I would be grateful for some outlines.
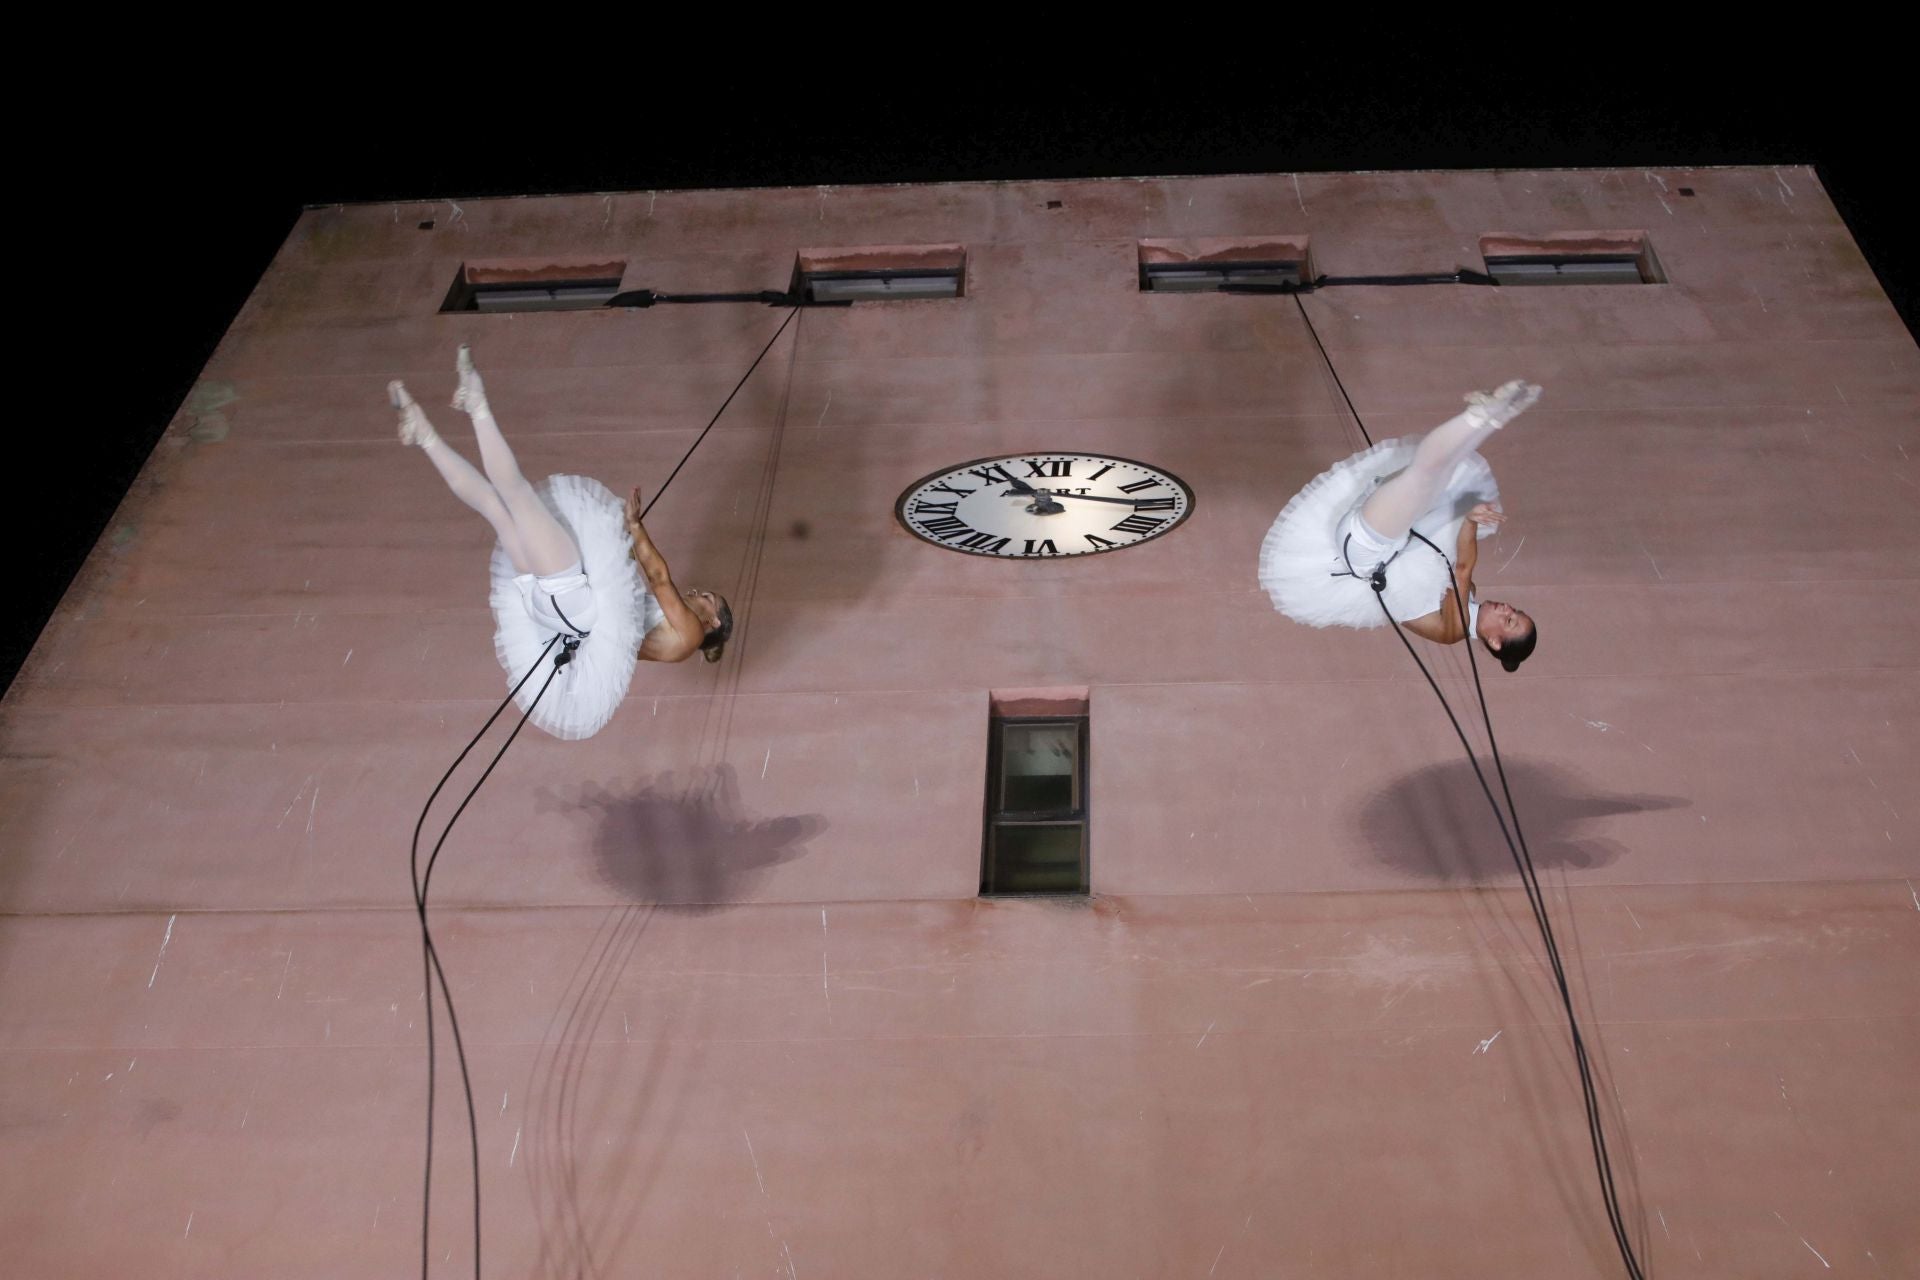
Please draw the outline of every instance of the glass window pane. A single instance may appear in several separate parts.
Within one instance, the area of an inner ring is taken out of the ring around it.
[[[1298,268],[1284,267],[1260,267],[1249,269],[1234,269],[1226,271],[1225,276],[1228,281],[1234,283],[1285,284],[1300,284]]]
[[[991,893],[1084,893],[1088,887],[1083,883],[1081,869],[1084,826],[1079,823],[1024,826],[1002,825],[994,829],[993,883],[986,888]]]
[[[1223,279],[1219,273],[1201,270],[1189,271],[1167,271],[1149,270],[1147,277],[1148,288],[1152,291],[1218,291]]]
[[[954,298],[960,295],[960,272],[876,273],[867,275],[811,276],[806,279],[815,301],[835,301],[894,298]]]
[[[1048,724],[1008,724],[1003,729],[1001,769],[1003,779],[1002,810],[1008,812],[1068,812],[1078,809],[1078,725],[1072,722]]]
[[[1149,291],[1184,292],[1218,291],[1226,284],[1300,284],[1299,264],[1279,262],[1246,262],[1191,265],[1145,264],[1143,268],[1144,286]]]
[[[1564,258],[1488,259],[1489,273],[1503,285],[1561,284],[1632,284],[1645,283],[1637,258],[1623,255],[1578,255]]]
[[[619,281],[567,281],[548,284],[534,283],[521,286],[482,286],[475,288],[472,308],[482,312],[545,311],[598,308],[617,293]]]
[[[1594,261],[1584,262],[1574,261],[1560,264],[1560,273],[1565,277],[1576,278],[1585,283],[1642,283],[1642,277],[1636,262]]]

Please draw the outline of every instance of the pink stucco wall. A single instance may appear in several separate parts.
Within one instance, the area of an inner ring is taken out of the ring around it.
[[[394,437],[383,385],[404,376],[453,440],[451,356],[470,340],[525,467],[656,486],[781,319],[754,306],[526,315],[436,314],[462,261],[625,259],[629,288],[784,289],[801,249],[963,244],[966,298],[802,313],[651,517],[681,581],[728,592],[741,627],[722,665],[642,666],[625,709],[590,742],[523,737],[458,832],[435,879],[438,931],[474,1056],[490,1275],[1617,1275],[1591,1183],[1570,1063],[1520,899],[1444,720],[1391,637],[1292,626],[1252,582],[1259,537],[1288,494],[1359,441],[1290,298],[1139,293],[1137,241],[1309,237],[1315,269],[1335,276],[1476,267],[1482,235],[1646,230],[1669,284],[1578,289],[1342,288],[1304,302],[1376,438],[1431,426],[1469,389],[1526,375],[1548,399],[1488,448],[1513,519],[1483,550],[1480,589],[1540,618],[1541,650],[1518,676],[1483,667],[1529,835],[1550,881],[1608,1077],[1625,1196],[1653,1274],[1748,1277],[1920,1270],[1909,1193],[1920,1171],[1920,898],[1913,897],[1920,544],[1920,357],[1807,169],[1272,176],[594,196],[314,210],[300,220],[0,710],[0,1232],[31,1275],[392,1275],[416,1258],[423,1046],[404,841],[432,782],[503,691],[485,601],[487,532]],[[918,544],[892,517],[900,489],[944,464],[1015,450],[1093,450],[1158,463],[1194,487],[1197,511],[1176,533],[1124,553],[1048,564],[991,563]],[[976,902],[989,693],[1076,685],[1090,690],[1093,903]],[[462,1131],[444,1110],[435,1255],[456,1275],[466,1263]],[[1459,650],[1437,653],[1449,693],[1471,696]]]

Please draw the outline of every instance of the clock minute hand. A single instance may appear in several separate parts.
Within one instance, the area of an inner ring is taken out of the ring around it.
[[[1054,490],[1053,496],[1060,498],[1111,503],[1133,506],[1137,507],[1142,501],[1151,501],[1147,500],[1124,498],[1118,498],[1095,495],[1079,494]]]

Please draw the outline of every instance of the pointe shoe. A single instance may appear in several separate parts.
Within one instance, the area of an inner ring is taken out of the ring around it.
[[[472,415],[487,408],[485,389],[471,358],[470,346],[464,343],[458,348],[456,363],[459,382],[451,401],[452,408]]]
[[[388,387],[390,403],[400,414],[398,437],[403,445],[424,447],[438,439],[424,412],[406,390],[402,382],[395,380],[390,382]]]
[[[1496,428],[1503,427],[1538,401],[1542,393],[1542,387],[1519,380],[1512,380],[1492,392],[1475,391],[1466,395],[1469,411],[1479,417],[1488,425]]]

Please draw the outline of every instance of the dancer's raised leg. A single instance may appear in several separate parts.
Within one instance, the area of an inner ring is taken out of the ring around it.
[[[1539,386],[1513,380],[1492,393],[1475,392],[1468,396],[1469,409],[1432,430],[1421,440],[1408,467],[1380,485],[1363,507],[1360,515],[1375,532],[1389,539],[1399,539],[1434,505],[1458,463],[1493,433],[1533,404],[1542,392]]]
[[[553,515],[521,471],[490,410],[483,385],[471,359],[469,348],[463,343],[456,358],[460,383],[451,403],[471,417],[487,478],[511,515],[529,561],[525,571],[541,574],[557,574],[580,562],[581,555],[572,537]]]
[[[399,437],[402,443],[420,447],[439,472],[453,494],[488,520],[519,572],[530,572],[515,522],[499,494],[484,476],[439,437],[422,410],[398,380],[389,383],[390,402],[400,414]]]

